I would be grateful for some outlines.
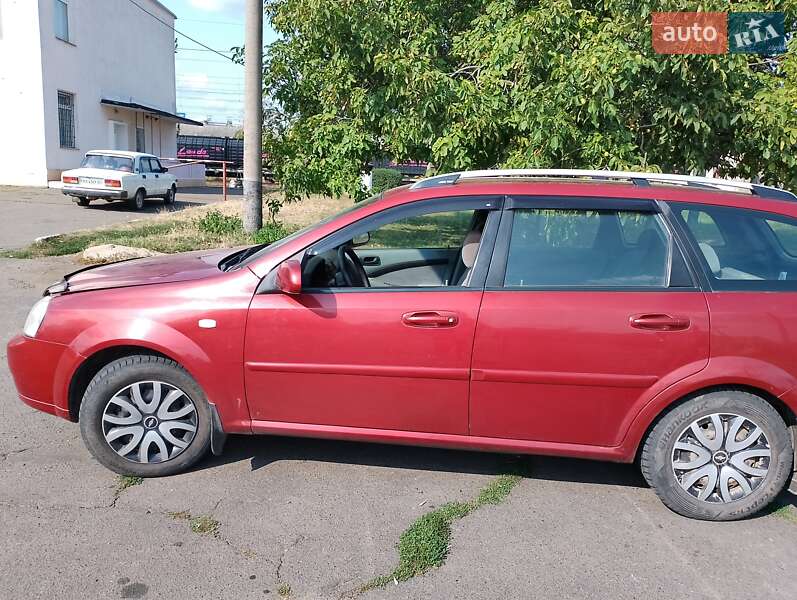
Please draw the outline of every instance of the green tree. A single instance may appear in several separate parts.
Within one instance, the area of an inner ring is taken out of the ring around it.
[[[440,171],[495,167],[627,168],[701,173],[715,167],[721,175],[762,176],[763,181],[797,187],[797,61],[793,39],[786,54],[771,60],[755,55],[664,56],[652,52],[650,12],[684,10],[785,11],[787,31],[795,31],[795,1],[765,2],[591,0],[266,0],[265,10],[279,39],[269,47],[263,76],[268,100],[266,149],[289,200],[310,193],[362,195],[359,176],[369,159],[387,157],[430,161]]]

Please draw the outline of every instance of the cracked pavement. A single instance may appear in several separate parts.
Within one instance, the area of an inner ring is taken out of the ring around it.
[[[422,514],[448,501],[467,501],[517,459],[501,455],[274,437],[230,437],[224,457],[207,459],[190,473],[145,481],[116,494],[117,477],[96,463],[84,449],[77,425],[31,410],[17,400],[5,359],[5,341],[21,328],[26,312],[44,287],[75,267],[69,257],[30,261],[0,260],[0,522],[4,542],[0,551],[0,598],[278,598],[280,584],[290,585],[290,598],[342,598],[371,578],[391,571],[398,560],[395,545],[402,531]],[[532,475],[519,483],[504,503],[483,508],[454,523],[450,555],[444,566],[413,580],[366,593],[363,598],[707,598],[794,598],[797,567],[797,524],[772,514],[734,523],[707,523],[684,519],[665,509],[632,466],[562,459],[522,457]],[[183,511],[211,517],[221,523],[218,537],[193,533],[187,521],[169,515]],[[793,495],[785,493],[780,503],[797,503]]]

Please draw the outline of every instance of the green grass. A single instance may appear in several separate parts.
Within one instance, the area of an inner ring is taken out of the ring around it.
[[[793,523],[797,523],[797,511],[790,504],[786,504],[772,511],[772,515],[779,517]]]
[[[391,573],[377,577],[362,586],[359,591],[364,592],[374,588],[383,587],[389,583],[405,581],[442,565],[447,557],[451,538],[451,526],[454,521],[463,518],[487,504],[496,505],[505,500],[513,488],[522,478],[517,475],[501,475],[480,491],[477,497],[469,502],[453,502],[445,504],[421,516],[407,529],[401,534],[398,545],[399,564]]]
[[[83,251],[89,247],[104,244],[113,244],[143,248],[162,253],[172,253],[223,247],[231,247],[273,242],[289,234],[293,229],[280,225],[268,224],[255,234],[244,233],[240,218],[211,210],[199,218],[189,219],[178,217],[153,220],[146,222],[120,225],[110,228],[78,232],[52,237],[30,245],[20,250],[6,251],[4,255],[11,258],[33,258],[74,254]]]
[[[202,535],[209,535],[213,537],[219,537],[221,525],[219,521],[208,515],[193,516],[189,511],[168,512],[167,514],[175,520],[183,520],[187,521],[192,532]]]
[[[131,487],[139,485],[143,483],[143,478],[136,476],[121,475],[117,477],[116,495],[117,496],[123,492],[127,489]]]
[[[192,532],[204,535],[210,535],[218,538],[220,527],[220,522],[208,515],[200,515],[202,516],[192,517],[189,520],[189,525]]]
[[[290,585],[286,583],[281,583],[278,587],[277,591],[280,597],[286,598],[290,596],[292,590]]]

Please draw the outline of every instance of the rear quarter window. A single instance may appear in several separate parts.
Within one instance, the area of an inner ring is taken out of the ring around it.
[[[719,290],[797,291],[797,219],[782,215],[745,208],[699,205],[685,205],[678,204],[676,212],[682,219],[698,251],[698,257],[710,279],[712,287]]]

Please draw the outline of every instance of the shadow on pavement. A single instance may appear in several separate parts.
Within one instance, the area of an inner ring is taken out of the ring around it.
[[[293,438],[273,436],[230,436],[221,457],[209,457],[197,466],[198,470],[250,459],[253,471],[283,460],[300,461],[305,460],[334,463],[471,474],[493,474],[518,473],[533,479],[637,487],[647,487],[635,465],[564,458],[479,452],[305,438]]]

